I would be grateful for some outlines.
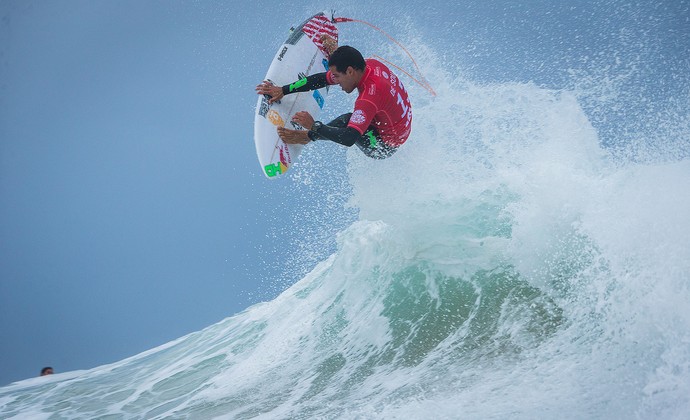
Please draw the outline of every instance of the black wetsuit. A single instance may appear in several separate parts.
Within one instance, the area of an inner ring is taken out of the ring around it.
[[[370,125],[363,135],[359,133],[356,129],[348,126],[352,113],[346,113],[336,118],[327,124],[323,124],[318,131],[309,131],[308,135],[311,140],[323,139],[330,140],[339,144],[349,147],[355,144],[361,149],[363,153],[369,157],[376,159],[384,159],[390,156],[397,151],[397,147],[390,146],[382,140],[374,124]],[[327,76],[327,72],[315,74],[301,79],[291,84],[282,87],[283,93],[285,95],[298,92],[306,92],[322,88],[328,86]]]

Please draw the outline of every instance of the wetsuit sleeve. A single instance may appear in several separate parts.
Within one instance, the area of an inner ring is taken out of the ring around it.
[[[348,147],[352,146],[362,135],[355,129],[349,126],[341,128],[327,125],[323,125],[317,132],[309,131],[308,135],[311,140],[326,139]]]
[[[293,93],[310,91],[322,88],[330,84],[331,80],[326,72],[318,73],[308,76],[288,85],[282,86],[282,90],[284,95]]]

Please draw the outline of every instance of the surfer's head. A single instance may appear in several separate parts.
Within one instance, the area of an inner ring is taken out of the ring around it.
[[[348,46],[341,46],[334,51],[330,56],[328,64],[334,81],[347,93],[352,92],[357,86],[363,74],[366,64],[362,54],[355,48]]]

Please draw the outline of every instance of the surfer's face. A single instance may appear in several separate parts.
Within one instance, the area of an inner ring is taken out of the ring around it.
[[[358,73],[355,71],[353,67],[348,67],[346,72],[342,73],[337,70],[335,66],[330,66],[329,70],[330,70],[334,81],[347,93],[351,93],[357,86],[359,82],[360,77],[358,77]]]

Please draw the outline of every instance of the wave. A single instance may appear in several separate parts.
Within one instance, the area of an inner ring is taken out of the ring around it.
[[[353,150],[347,153],[348,204],[359,216],[338,232],[335,252],[272,301],[259,304],[206,329],[118,363],[89,370],[24,381],[0,389],[0,418],[51,418],[52,412],[68,418],[318,418],[545,418],[680,418],[690,412],[690,288],[690,225],[686,219],[690,211],[690,160],[672,157],[687,138],[687,127],[673,119],[667,159],[623,159],[615,147],[604,147],[578,92],[546,89],[532,84],[507,83],[479,85],[463,79],[430,56],[425,61],[439,96],[415,103],[414,130],[409,142],[391,159],[373,162]],[[302,168],[316,157],[307,153]]]

